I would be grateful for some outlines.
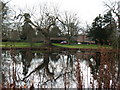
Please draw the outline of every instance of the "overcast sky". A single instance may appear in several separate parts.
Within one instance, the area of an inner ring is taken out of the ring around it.
[[[86,23],[86,22],[90,24],[93,20],[94,18],[100,14],[101,14],[105,11],[105,7],[103,2],[107,2],[112,1],[110,2],[116,1],[120,1],[118,0],[11,0],[10,3],[13,7],[15,5],[16,8],[22,8],[22,9],[27,7],[28,8],[32,7],[39,4],[46,3],[52,3],[57,5],[60,9],[61,10],[65,11],[64,10],[72,11],[78,14],[79,17],[82,23]]]

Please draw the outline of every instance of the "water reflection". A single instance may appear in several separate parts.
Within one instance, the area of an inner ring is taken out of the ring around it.
[[[23,73],[25,76],[28,72],[28,68],[30,67],[30,63],[34,57],[34,53],[33,53],[29,50],[25,51],[20,51],[21,56],[22,56],[21,60],[23,64]]]
[[[28,88],[33,85],[34,87],[39,88],[112,88],[117,88],[120,84],[119,79],[120,75],[119,72],[120,68],[119,67],[120,61],[116,60],[115,61],[116,55],[116,54],[112,52],[107,52],[106,50],[100,51],[75,51],[77,50],[71,51],[43,51],[25,50],[3,50],[2,53],[2,73],[3,77],[2,78],[3,86],[5,87],[9,87],[11,83],[15,85],[15,87],[28,87]]]

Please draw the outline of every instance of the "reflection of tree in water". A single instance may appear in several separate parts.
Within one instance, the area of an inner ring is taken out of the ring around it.
[[[115,84],[116,85],[118,81],[116,81],[117,79],[115,75],[116,73],[116,64],[117,66],[115,59],[115,53],[110,51],[107,51],[107,49],[104,50],[103,48],[100,52],[96,52],[92,53],[94,52],[90,53],[89,51],[89,55],[87,52],[80,52],[81,54],[81,56],[79,54],[79,57],[80,59],[85,59],[86,63],[87,61],[91,70],[91,75],[92,73],[93,78],[90,79],[92,80],[91,83],[92,86],[94,89],[95,85],[96,85],[96,87],[101,88],[113,88],[113,85],[115,88]],[[95,84],[95,80],[97,80],[97,84],[96,84]],[[112,81],[111,85],[110,86],[110,81]],[[80,57],[81,57],[83,57],[81,58]]]
[[[84,66],[82,66],[82,64],[86,65],[85,68],[90,68],[91,77],[89,77],[91,81],[90,82],[89,84],[91,85],[92,83],[92,87],[96,87],[94,86],[101,88],[117,88],[119,85],[120,81],[119,79],[120,75],[119,68],[119,61],[114,59],[117,58],[115,53],[114,52],[102,49],[101,50],[100,52],[96,52],[88,51],[90,52],[72,51],[35,51],[31,50],[21,51],[18,55],[18,51],[11,50],[9,53],[3,52],[4,54],[4,62],[3,62],[7,68],[8,70],[11,66],[13,68],[9,71],[8,72],[12,77],[6,77],[6,75],[4,75],[6,80],[9,79],[10,83],[14,83],[11,81],[17,82],[21,82],[21,78],[23,83],[28,83],[28,85],[31,84],[31,80],[35,80],[33,81],[38,84],[38,87],[57,87],[58,84],[62,85],[62,88],[70,88],[74,84],[81,88],[82,87],[84,88],[84,79],[88,77],[86,76],[84,76]],[[20,74],[24,77],[18,78],[18,76],[20,76],[19,73],[20,72],[15,71],[19,68],[21,68],[23,71],[24,72]],[[23,67],[17,67],[20,63],[24,64],[23,65]],[[9,58],[8,57],[12,59],[12,62],[8,62],[9,60],[6,59]],[[35,77],[37,77],[38,82],[34,81],[36,80]],[[7,64],[5,64],[7,60],[8,67]],[[12,63],[12,64],[10,67],[9,64]],[[17,77],[13,77],[15,74]],[[62,84],[59,83],[62,82]],[[22,56],[21,58],[19,57]],[[32,63],[35,62],[37,63]]]
[[[93,78],[91,82],[92,87],[94,88],[95,86],[99,88],[118,88],[120,86],[120,82],[119,77],[120,79],[119,72],[120,74],[119,68],[120,64],[119,66],[119,62],[120,61],[116,60],[116,51],[112,50],[114,51],[111,51],[107,49],[101,49],[101,51],[100,52],[96,52],[93,54],[88,55],[87,57],[85,56],[86,52],[84,52],[84,57],[83,55],[84,59],[85,57],[87,62],[88,61],[89,61],[89,65],[91,70],[91,75],[92,73]],[[97,80],[97,84],[95,84],[95,80]],[[88,58],[88,60],[87,60],[87,58]]]
[[[33,54],[30,50],[23,50],[25,51],[21,51],[22,58],[23,66],[23,73],[25,76],[28,72],[28,68],[30,67],[30,64],[34,56],[34,52]]]
[[[49,64],[50,60],[55,61],[56,61],[60,58],[57,53],[53,53],[53,55],[51,52],[47,51],[47,52],[42,53],[44,54],[37,53],[38,57],[41,57],[42,54],[43,56],[42,55],[43,59],[43,62],[39,65],[31,72],[25,77],[22,79],[24,80],[30,76],[32,74],[37,71],[40,71],[41,69],[45,69],[46,74],[53,77],[54,73],[52,70],[52,73],[49,69]],[[40,55],[41,56],[39,56],[39,55]]]
[[[117,57],[118,64],[118,68],[117,79],[117,83],[118,81],[117,85],[120,89],[120,49],[115,51],[117,51],[116,57]]]
[[[76,50],[72,51],[66,51],[67,58],[67,62],[66,65],[67,63],[67,68],[69,68],[70,70],[70,68],[73,69],[72,66],[73,68],[74,61],[76,60],[75,53],[76,55]],[[71,70],[71,71],[72,71],[73,70]]]
[[[95,80],[96,78],[100,64],[100,61],[101,57],[100,59],[101,55],[100,52],[95,52],[94,55],[91,55],[89,60],[87,61],[89,61],[89,65],[91,69],[91,74],[93,74]]]
[[[3,87],[9,86],[8,87],[10,86],[10,84],[14,84],[18,81],[16,75],[17,75],[17,71],[16,67],[17,69],[17,65],[19,62],[19,58],[17,56],[20,54],[15,50],[9,49],[11,50],[3,51],[2,52],[3,56],[1,57],[3,57],[2,62],[2,70],[3,68],[2,75],[2,79]]]
[[[17,79],[13,78],[14,83],[15,82],[16,83],[20,81],[21,83],[21,79],[24,83],[32,82],[27,80],[31,80],[31,77],[34,75],[38,75],[39,73],[39,78],[41,78],[40,83],[39,81],[40,86],[44,85],[45,84],[49,84],[50,82],[52,83],[57,82],[58,79],[62,79],[64,83],[65,87],[69,87],[70,83],[70,80],[73,80],[73,74],[74,70],[73,67],[75,58],[74,53],[76,52],[66,52],[68,51],[64,52],[58,51],[59,52],[53,51],[46,51],[42,52],[38,51],[39,52],[28,50],[23,50],[19,52],[20,51],[15,50],[4,54],[4,59],[6,59],[7,62],[8,60],[5,58],[8,58],[10,53],[11,56],[9,57],[11,58],[13,62],[10,63],[12,63],[14,64],[8,67],[8,68],[9,72],[13,73],[16,78]],[[39,63],[36,64],[39,66],[34,66],[35,68],[31,71],[28,70],[31,68],[31,62],[35,60],[33,59],[36,58],[36,60],[40,60],[40,58],[43,62],[42,61],[39,65]],[[9,70],[9,69],[11,66],[14,67],[14,70],[11,72],[11,70]],[[5,76],[4,80],[5,79],[9,79],[9,78]],[[61,67],[60,71],[57,71],[59,67],[60,69]],[[21,69],[19,72],[15,71],[20,69]],[[22,78],[21,75],[26,76]],[[10,82],[8,83],[13,83],[9,80]],[[23,74],[22,71],[20,71],[23,70]],[[10,62],[8,62],[8,63],[9,64]],[[23,67],[20,66],[22,65]],[[15,67],[13,66],[15,65]],[[74,80],[75,82],[75,79]]]
[[[118,62],[115,60],[115,55],[116,57],[115,52],[105,49],[102,49],[100,53],[100,65],[98,69],[98,72],[96,77],[98,85],[98,88],[118,88],[117,83],[118,83],[116,75],[117,73],[115,72],[119,72],[117,70],[116,64],[117,65]]]
[[[100,52],[90,51],[80,51],[82,52],[77,52],[76,55],[77,59],[80,59],[80,61],[84,61],[88,63],[88,65],[91,69],[91,74],[93,74],[95,76],[97,74],[99,66],[100,66],[100,58],[101,60],[100,55],[101,55]]]
[[[36,55],[42,55],[43,59],[43,62],[40,64],[28,74],[26,74],[28,75],[24,77],[23,80],[24,81],[28,78],[33,74],[37,72],[39,72],[39,79],[41,76],[43,80],[41,80],[39,81],[43,83],[40,84],[41,86],[50,82],[52,83],[53,81],[56,82],[56,80],[61,78],[62,77],[65,79],[63,80],[65,85],[66,88],[66,84],[65,83],[67,83],[67,86],[69,82],[70,84],[70,80],[73,79],[73,75],[72,77],[74,71],[73,68],[73,63],[75,59],[74,53],[72,52],[73,53],[69,52],[64,53],[66,54],[63,53],[51,51],[50,52],[46,51],[48,52],[40,52],[43,54],[38,53],[40,54],[36,53]],[[62,67],[61,73],[57,74],[56,71],[57,67],[53,65],[56,63],[56,65],[59,65],[59,63]],[[64,55],[66,55],[66,58],[64,58]],[[51,62],[54,62],[54,64],[51,64]],[[42,56],[38,56],[36,57],[40,57]],[[49,77],[49,79],[46,78]],[[57,62],[62,62],[60,63]],[[44,79],[45,78],[47,79]]]
[[[66,51],[64,55],[68,56],[67,57],[66,60],[63,56],[62,60],[63,59],[65,64],[64,64],[63,68],[64,70],[63,75],[64,81],[63,79],[64,83],[64,88],[70,88],[71,86],[70,85],[72,84],[72,80],[75,84],[76,79],[74,75],[76,74],[75,71],[74,62],[76,61],[76,57],[75,56],[76,50],[71,51],[73,50],[68,51],[70,50]],[[66,61],[66,62],[65,63],[65,61]]]
[[[57,62],[59,60],[60,56],[58,53],[49,53],[50,60],[55,61],[53,62]]]
[[[120,60],[117,62],[119,62],[118,65],[118,71],[117,80],[118,84],[117,82],[118,87],[120,87]]]

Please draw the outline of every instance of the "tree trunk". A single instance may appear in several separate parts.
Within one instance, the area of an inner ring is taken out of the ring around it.
[[[49,36],[45,37],[44,41],[44,45],[47,46],[52,46],[52,44]]]
[[[118,27],[120,31],[120,16],[118,14]]]
[[[42,31],[41,31],[44,36],[44,46],[52,46],[52,44],[50,38],[49,32],[49,28],[47,29],[42,29]]]

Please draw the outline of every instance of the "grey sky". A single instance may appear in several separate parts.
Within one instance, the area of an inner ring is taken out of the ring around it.
[[[36,5],[44,3],[52,3],[57,5],[60,9],[61,10],[65,11],[64,10],[72,11],[78,14],[79,18],[80,18],[81,22],[85,23],[88,22],[86,23],[91,23],[95,17],[99,15],[100,14],[102,14],[105,10],[105,8],[103,2],[109,2],[110,0],[15,0],[11,0],[11,2],[10,2],[12,5],[13,7],[14,5],[18,8],[22,8],[22,9],[27,7],[30,8]],[[113,2],[114,1],[120,1],[118,0],[111,0],[111,1]]]

